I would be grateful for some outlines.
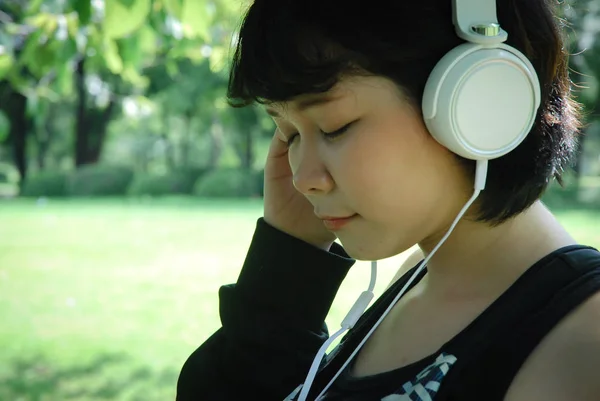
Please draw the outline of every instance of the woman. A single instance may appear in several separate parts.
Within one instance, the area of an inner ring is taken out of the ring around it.
[[[198,348],[185,364],[178,382],[178,400],[414,400],[488,400],[533,401],[600,400],[600,386],[594,366],[600,357],[600,252],[576,242],[539,200],[551,179],[559,179],[575,150],[579,123],[578,105],[572,100],[560,22],[549,0],[499,0],[492,10],[508,37],[506,43],[524,54],[521,63],[531,85],[531,101],[522,102],[522,96],[499,97],[505,83],[490,78],[482,83],[497,85],[490,95],[478,97],[486,114],[480,116],[476,102],[460,113],[489,144],[505,133],[503,127],[533,111],[520,140],[493,155],[465,152],[440,138],[430,119],[430,81],[441,58],[475,33],[492,39],[504,32],[493,24],[460,30],[460,19],[489,1],[466,2],[442,0],[404,1],[374,0],[369,2],[257,0],[250,7],[242,26],[230,78],[229,97],[235,106],[261,102],[277,126],[266,163],[264,218],[260,219],[237,284],[220,288],[221,329]],[[324,320],[337,290],[354,259],[375,260],[399,254],[415,244],[420,247],[399,270],[386,292],[366,311],[334,351],[321,361],[319,350],[329,336]]]

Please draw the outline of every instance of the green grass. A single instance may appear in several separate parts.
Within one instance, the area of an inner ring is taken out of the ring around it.
[[[0,205],[0,401],[127,400],[161,401],[174,399],[176,382],[180,367],[191,352],[219,327],[217,293],[219,286],[235,281],[243,260],[257,219],[261,214],[262,206],[260,200],[220,202],[174,198],[153,201],[114,200],[68,200],[41,202],[30,200],[4,200]],[[338,295],[328,318],[329,327],[334,330],[368,280],[368,262],[360,262],[350,273]],[[600,247],[600,212],[588,210],[563,210],[556,213],[579,241]],[[404,256],[399,256],[380,262],[377,294],[385,288]]]

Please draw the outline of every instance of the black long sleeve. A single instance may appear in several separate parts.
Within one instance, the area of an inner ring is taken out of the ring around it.
[[[258,222],[246,259],[236,284],[222,286],[219,291],[221,327],[188,358],[181,371],[177,388],[177,401],[220,400],[238,400],[253,399],[281,401],[303,381],[319,348],[326,340],[329,334],[324,321],[341,283],[354,262],[339,245],[334,243],[329,253],[324,251],[273,228],[261,218]]]

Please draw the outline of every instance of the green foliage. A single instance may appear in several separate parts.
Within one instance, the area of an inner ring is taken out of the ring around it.
[[[542,197],[542,201],[550,208],[566,208],[578,206],[578,201],[577,197],[578,193],[578,188],[574,185],[570,185],[565,187],[561,187],[557,184],[553,184],[546,190]]]
[[[18,184],[19,178],[19,173],[13,165],[5,163],[0,163],[0,183]]]
[[[183,0],[181,16],[181,21],[183,25],[183,30],[186,36],[191,37],[199,37],[207,41],[209,40],[209,30],[212,20],[210,17],[208,7],[208,2],[205,2],[197,0]]]
[[[224,77],[211,71],[208,62],[195,62],[186,58],[182,58],[173,64],[177,74],[169,74],[167,65],[155,65],[145,72],[152,82],[148,89],[148,94],[165,103],[169,110],[181,115],[191,114],[198,115],[205,115],[209,118],[214,110],[217,99],[221,98],[226,88],[226,81]]]
[[[0,143],[2,143],[8,136],[10,128],[10,122],[8,118],[5,113],[1,110],[0,111]]]
[[[84,26],[89,24],[91,19],[92,13],[92,7],[90,1],[72,0],[71,3],[73,8],[78,15],[79,23]]]
[[[28,176],[24,182],[20,195],[24,197],[63,197],[67,195],[67,191],[68,173],[63,171],[45,171],[32,175]]]
[[[258,190],[258,192],[259,196],[264,197],[264,169],[260,169],[262,170],[257,171],[255,175],[255,180]]]
[[[103,22],[103,31],[107,38],[115,39],[125,37],[140,28],[146,20],[151,8],[151,0],[105,0],[105,16]]]
[[[75,171],[71,176],[68,183],[67,189],[70,196],[79,197],[125,195],[134,175],[131,168],[124,166],[108,165],[99,164],[84,166]]]
[[[51,104],[70,104],[69,118],[76,114],[74,108],[84,96],[85,115],[111,101],[119,110],[125,105],[125,118],[138,119],[142,125],[151,113],[160,114],[161,125],[154,134],[164,135],[171,145],[170,150],[176,161],[185,146],[198,147],[207,126],[220,123],[224,108],[216,105],[226,86],[225,58],[239,13],[239,3],[230,0],[107,0],[99,2],[91,0],[32,0],[10,2],[6,17],[8,21],[0,31],[0,79],[13,90],[27,96],[27,116],[32,128],[28,146],[42,156],[36,160],[47,161],[49,166],[66,164],[74,147],[73,124],[71,120],[67,130],[53,130],[54,115],[44,110]],[[185,120],[190,128],[182,134],[169,128],[170,123]],[[157,66],[165,84],[154,86],[152,68]],[[137,107],[140,103],[129,100],[143,96],[153,103],[151,108]],[[6,140],[6,125],[0,115],[0,143]],[[83,87],[74,79],[76,66],[84,76]],[[167,165],[186,165],[168,160]],[[88,143],[94,142],[93,135],[88,134]],[[156,156],[145,154],[145,160]],[[110,119],[118,118],[115,112]]]
[[[0,44],[0,79],[2,79],[10,70],[14,62],[12,54],[8,53]]]
[[[193,170],[181,170],[159,175],[139,175],[135,177],[129,189],[128,194],[136,196],[148,195],[151,196],[159,196],[175,194],[192,194],[195,182],[202,176],[204,170]]]
[[[10,22],[6,24],[6,34],[0,31],[0,79],[6,77],[14,88],[23,93],[34,94],[54,100],[72,94],[72,87],[67,81],[72,78],[74,61],[85,54],[86,59],[86,73],[102,75],[106,70],[121,76],[124,81],[142,88],[148,83],[140,76],[141,69],[156,61],[167,62],[183,57],[191,57],[197,60],[208,58],[212,65],[223,55],[229,44],[229,33],[232,29],[231,23],[223,23],[224,16],[232,16],[234,11],[229,0],[219,0],[208,2],[200,0],[107,0],[96,4],[91,0],[47,1],[35,0],[28,5],[16,3]],[[213,50],[208,54],[202,51],[204,45]],[[213,34],[214,26],[218,26],[218,35]],[[222,9],[218,14],[215,9]]]
[[[219,169],[208,173],[198,180],[194,188],[194,194],[200,197],[213,198],[250,197],[257,196],[259,192],[254,171],[249,171],[238,169]]]

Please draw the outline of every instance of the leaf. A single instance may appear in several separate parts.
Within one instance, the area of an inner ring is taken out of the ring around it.
[[[75,40],[71,38],[67,38],[67,39],[61,42],[61,46],[59,51],[57,55],[57,61],[62,64],[68,63],[77,53],[77,46]]]
[[[32,26],[36,27],[38,30],[42,30],[49,36],[55,31],[58,25],[57,16],[52,14],[46,13],[40,13],[33,16],[29,17],[25,19],[25,23]]]
[[[129,9],[133,7],[135,3],[136,0],[119,0],[123,6],[124,6]]]
[[[79,19],[80,26],[84,26],[90,23],[91,17],[91,0],[73,0],[73,7],[77,14]]]
[[[157,36],[154,30],[148,26],[143,26],[138,32],[138,45],[141,51],[145,53],[149,53],[154,51],[157,46]]]
[[[164,5],[168,13],[170,14],[177,19],[181,21],[182,17],[183,4],[184,0],[163,0]]]
[[[9,82],[14,89],[19,92],[25,94],[29,91],[31,87],[35,85],[34,81],[29,77],[25,77],[16,69],[11,69],[6,77]]]
[[[30,60],[35,53],[39,45],[42,32],[41,30],[35,30],[26,38],[25,44],[20,54],[18,59],[19,63],[19,67],[23,66],[28,64]]]
[[[31,72],[38,78],[40,78],[50,71],[55,65],[58,54],[61,49],[61,42],[54,40],[48,40],[37,48],[35,52],[28,61],[27,65]]]
[[[27,8],[26,13],[26,15],[31,15],[39,13],[42,3],[43,5],[44,0],[32,0]]]
[[[68,33],[72,38],[76,37],[78,33],[79,27],[84,25],[79,19],[78,15],[75,13],[70,13],[66,15],[67,25],[67,29]]]
[[[39,106],[40,102],[40,98],[38,94],[38,93],[33,92],[35,93],[29,95],[27,99],[25,113],[28,118],[34,118],[37,113]]]
[[[0,46],[0,80],[1,80],[7,75],[14,63],[14,60],[12,54],[3,51],[4,47]]]
[[[4,30],[3,34],[4,33],[5,33],[14,37],[21,34],[22,28],[23,27],[19,24],[11,22],[6,22],[2,27]]]
[[[4,142],[5,141],[9,134],[10,128],[10,121],[1,109],[0,112],[0,143]]]
[[[217,47],[213,47],[209,57],[209,62],[210,70],[214,73],[220,72],[227,67],[227,53],[224,47],[219,46]]]
[[[198,41],[193,39],[183,38],[183,39],[175,41],[168,51],[168,57],[176,59],[179,58],[184,58],[199,61],[206,57],[202,54],[202,47],[198,45]]]
[[[73,70],[68,66],[70,65],[66,65],[58,69],[56,79],[54,83],[55,89],[61,96],[65,97],[70,95],[73,91]]]
[[[125,80],[137,87],[146,87],[149,83],[148,78],[140,75],[137,69],[130,67],[123,70],[122,76]]]
[[[208,8],[206,2],[197,0],[184,0],[182,14],[181,23],[182,23],[185,36],[193,38],[198,37],[207,42],[209,41],[209,28],[212,22],[208,12]]]
[[[174,77],[179,73],[179,69],[175,60],[171,59],[167,59],[165,65],[167,73],[170,77]]]
[[[107,38],[115,39],[125,37],[141,27],[145,22],[151,7],[151,0],[117,0],[105,0],[105,15],[103,23],[103,32]]]
[[[104,58],[108,69],[115,74],[120,74],[123,69],[123,63],[121,58],[119,54],[117,45],[114,41],[107,38],[104,42],[103,53]]]
[[[143,59],[144,55],[140,48],[138,44],[138,39],[137,35],[133,36],[130,36],[126,38],[119,39],[115,41],[124,66],[129,66],[136,67],[140,64]]]

